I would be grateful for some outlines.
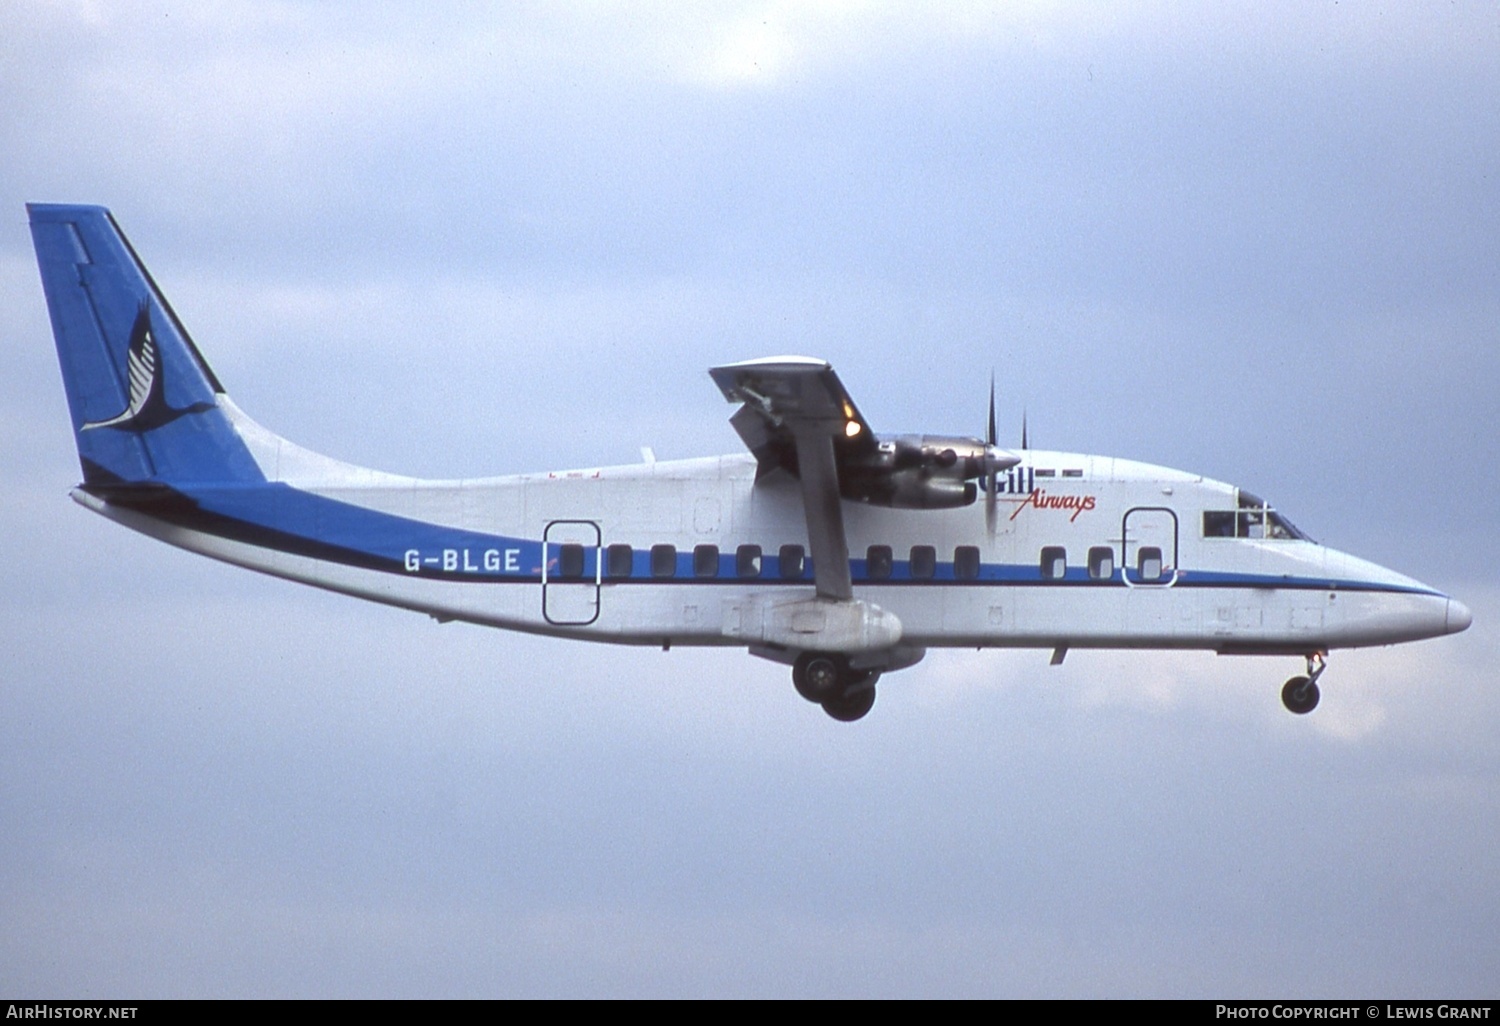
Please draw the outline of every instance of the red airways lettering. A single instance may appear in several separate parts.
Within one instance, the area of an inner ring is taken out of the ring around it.
[[[1035,488],[1019,502],[1009,519],[1014,520],[1022,510],[1029,506],[1042,509],[1072,510],[1071,522],[1075,521],[1080,514],[1095,509],[1096,499],[1091,495],[1049,495],[1043,489]]]

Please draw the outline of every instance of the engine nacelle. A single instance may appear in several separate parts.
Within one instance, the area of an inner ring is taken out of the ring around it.
[[[958,436],[920,435],[905,435],[882,438],[881,452],[885,462],[895,471],[919,467],[943,474],[952,474],[960,479],[972,478],[982,472],[986,448],[980,439]]]
[[[909,509],[941,509],[965,506],[973,503],[977,495],[977,484],[954,475],[939,475],[921,466],[908,469],[878,472],[845,481],[844,497],[879,506]]]
[[[841,469],[841,493],[845,498],[880,506],[910,509],[945,509],[971,505],[977,497],[975,478],[1013,466],[1020,458],[974,438],[960,436],[904,435],[881,437],[878,451],[855,462],[846,462]]]

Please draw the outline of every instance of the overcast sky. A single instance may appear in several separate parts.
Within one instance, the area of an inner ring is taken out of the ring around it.
[[[1492,4],[582,4],[109,3],[15,0],[0,10],[0,397],[0,992],[40,996],[565,995],[1496,996],[1500,955],[1500,541],[1500,10]],[[274,431],[351,462],[430,477],[521,471],[738,451],[707,366],[790,351],[829,358],[876,429],[981,433],[992,367],[1006,437],[1028,416],[1034,444],[1148,460],[1235,482],[1267,497],[1312,535],[1455,594],[1476,612],[1468,633],[1395,649],[1334,653],[1317,712],[1293,719],[1276,694],[1299,660],[1077,651],[1051,669],[1045,652],[940,652],[886,682],[868,719],[840,726],[795,696],[784,668],[732,652],[616,650],[447,625],[203,561],[94,518],[66,498],[79,473],[22,204],[33,200],[108,204],[238,403]]]

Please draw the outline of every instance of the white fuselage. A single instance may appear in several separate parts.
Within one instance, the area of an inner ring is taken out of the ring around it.
[[[1303,654],[1339,647],[1386,644],[1448,633],[1468,624],[1464,607],[1414,580],[1308,540],[1291,537],[1205,537],[1205,512],[1237,510],[1235,487],[1181,472],[1119,459],[1029,449],[1000,483],[992,513],[983,493],[974,505],[948,510],[903,510],[843,502],[855,597],[896,617],[902,644],[916,646],[1150,647]],[[783,577],[783,546],[808,546],[798,482],[781,473],[756,483],[756,459],[743,455],[469,481],[431,482],[363,471],[307,452],[263,431],[234,409],[237,425],[270,482],[346,509],[383,514],[369,545],[399,562],[378,567],[323,556],[317,548],[269,547],[111,506],[81,491],[78,500],[110,518],[179,546],[271,574],[451,619],[551,635],[627,644],[754,645],[754,625],[775,602],[811,596],[811,569]],[[334,527],[314,521],[305,528],[309,543],[341,544]],[[197,496],[212,507],[215,489],[205,486]]]

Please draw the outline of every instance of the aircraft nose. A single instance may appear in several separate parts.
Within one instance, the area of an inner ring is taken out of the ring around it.
[[[1463,603],[1453,599],[1447,599],[1447,605],[1445,626],[1448,633],[1457,633],[1467,629],[1472,624],[1472,613]]]

